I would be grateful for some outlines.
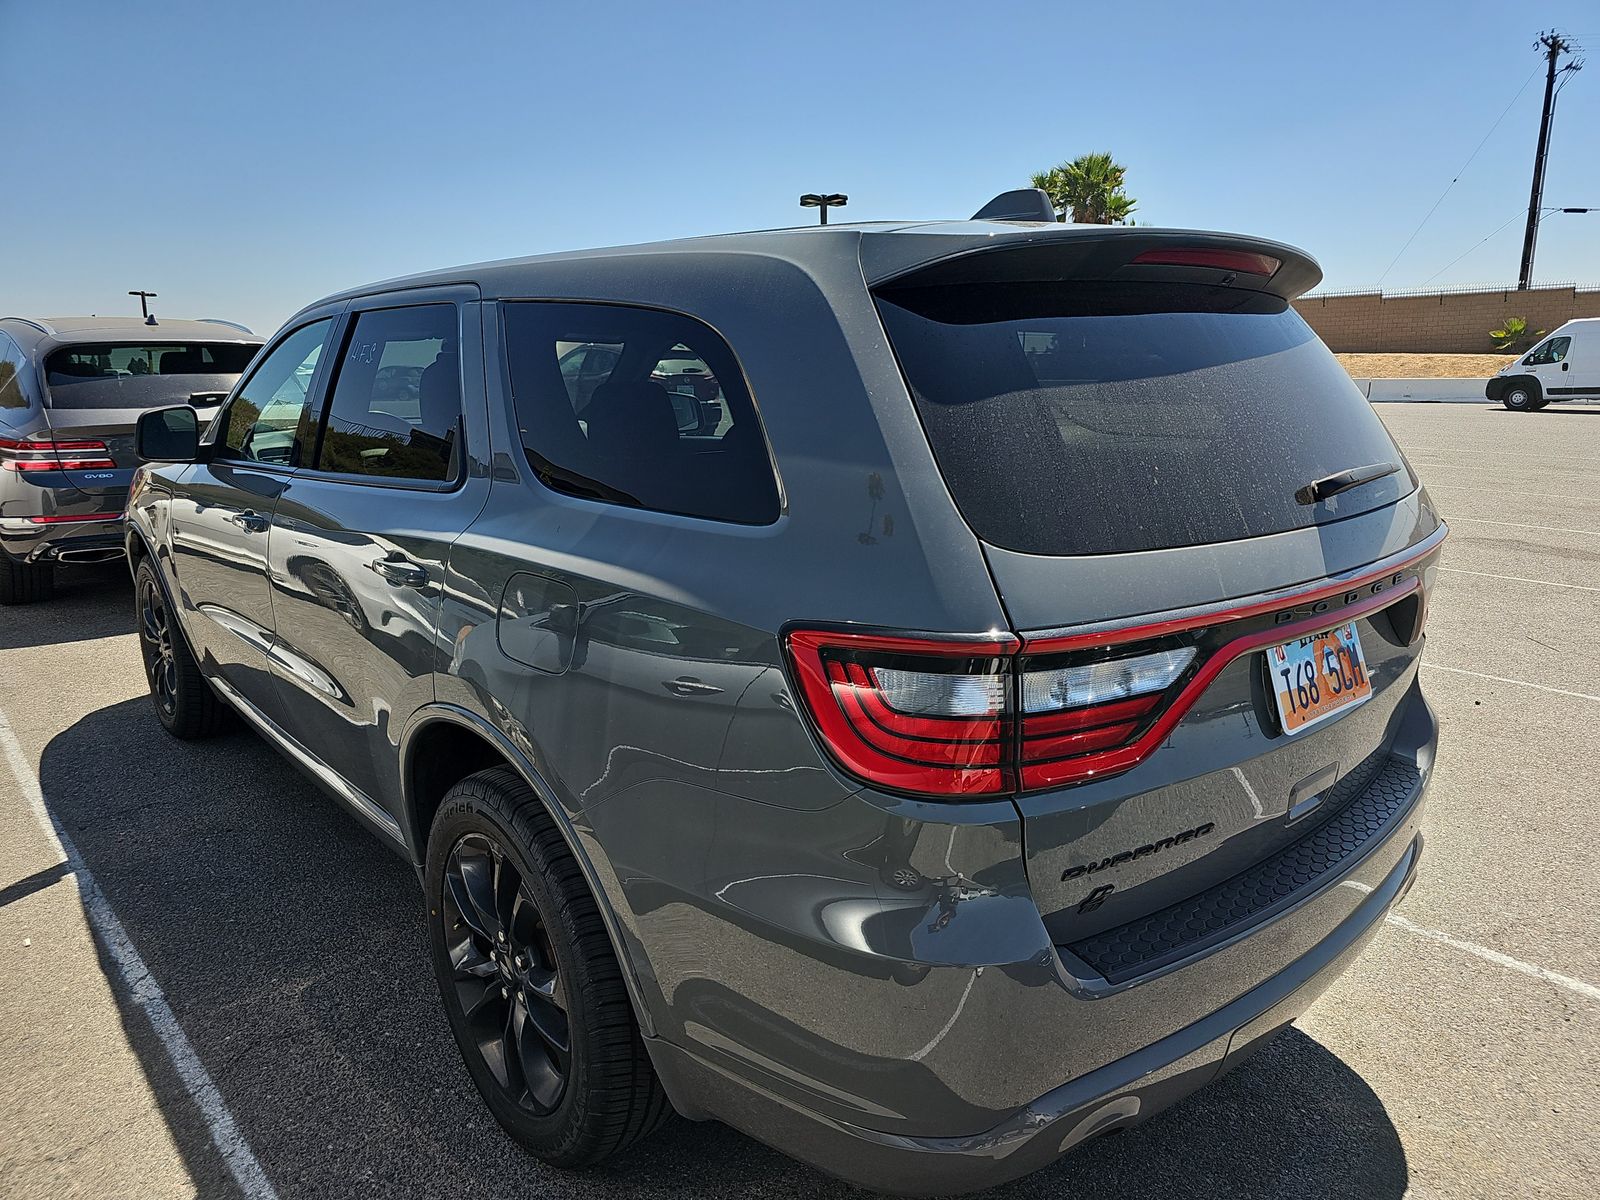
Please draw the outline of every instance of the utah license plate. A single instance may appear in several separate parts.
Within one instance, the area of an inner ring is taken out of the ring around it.
[[[1372,690],[1354,622],[1269,649],[1268,661],[1282,727],[1289,734],[1297,733],[1369,698]]]

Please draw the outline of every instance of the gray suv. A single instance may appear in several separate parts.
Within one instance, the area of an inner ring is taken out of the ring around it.
[[[238,714],[418,870],[442,1003],[473,1079],[502,1127],[542,1159],[567,1166],[597,1163],[678,1113],[723,1121],[846,1180],[890,1192],[963,1192],[1018,1177],[1217,1078],[1307,1007],[1352,960],[1413,881],[1437,730],[1417,673],[1444,525],[1374,411],[1288,302],[1321,278],[1308,256],[1285,245],[1214,233],[976,220],[791,229],[523,259],[426,274],[340,294],[303,310],[275,337],[205,431],[184,407],[143,419],[142,454],[126,534],[156,715],[172,735],[196,738]],[[686,379],[710,419],[679,420],[667,383]],[[572,368],[574,347],[602,347],[594,370]]]
[[[227,322],[88,317],[40,319],[0,317],[0,605],[42,600],[52,594],[57,566],[118,559],[123,553],[122,515],[129,482],[137,463],[133,447],[134,421],[145,410],[185,402],[214,411],[263,342],[246,328]]]

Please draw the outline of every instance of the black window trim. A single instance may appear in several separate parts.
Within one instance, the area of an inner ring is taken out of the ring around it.
[[[539,491],[546,496],[611,513],[708,524],[722,529],[768,531],[782,524],[789,515],[789,498],[779,463],[768,436],[759,398],[741,356],[723,330],[705,316],[667,305],[632,299],[626,300],[577,296],[505,294],[485,298],[485,304],[493,308],[499,381],[505,414],[509,417],[513,438]],[[518,419],[510,374],[510,357],[504,306],[524,303],[576,305],[643,310],[687,319],[710,330],[728,351],[750,403],[777,494],[777,512],[769,522],[744,522],[677,512],[580,495],[553,488],[540,477],[539,466],[528,459],[535,458],[554,474],[564,471],[535,451],[530,451],[516,435]]]
[[[226,464],[231,467],[255,469],[278,475],[294,474],[300,469],[297,463],[279,464],[230,457],[218,453],[222,431],[226,427],[228,415],[243,390],[282,344],[309,326],[325,321],[331,324],[324,348],[328,347],[338,332],[344,305],[330,310],[318,310],[292,326],[287,326],[259,348],[248,369],[242,374],[206,429],[202,431],[199,444],[208,450],[207,461]],[[328,372],[329,356],[324,354],[319,360],[306,394],[308,406],[315,410]]]
[[[311,462],[315,464],[320,454],[338,375],[334,363],[342,363],[359,316],[368,312],[449,304],[455,309],[456,315],[462,410],[456,421],[460,450],[454,478],[432,481],[331,471],[312,466],[297,468],[296,479],[323,481],[352,486],[369,486],[412,492],[449,493],[463,489],[468,477],[468,442],[467,437],[465,369],[467,359],[463,345],[466,335],[463,311],[466,300],[456,295],[427,296],[426,292],[379,294],[350,302],[341,313],[329,344],[337,344],[337,351],[328,356],[329,373],[316,399],[316,430]]]

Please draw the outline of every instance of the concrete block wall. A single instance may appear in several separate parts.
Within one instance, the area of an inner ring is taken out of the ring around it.
[[[1300,314],[1334,351],[1362,353],[1404,352],[1415,353],[1490,353],[1496,348],[1488,333],[1509,316],[1525,316],[1532,330],[1550,330],[1575,317],[1600,316],[1600,288],[1554,288],[1391,295],[1376,292],[1303,297],[1293,303]]]

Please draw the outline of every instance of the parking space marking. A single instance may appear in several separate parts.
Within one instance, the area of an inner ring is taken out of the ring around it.
[[[1559,532],[1600,537],[1600,530],[1590,530],[1538,525],[1481,518],[1465,517],[1452,514],[1448,518],[1451,525],[1466,522],[1487,524],[1552,532]]]
[[[1505,581],[1521,582],[1541,586],[1600,593],[1600,587],[1596,587],[1507,575],[1475,571],[1459,568],[1440,566],[1439,571]]]
[[[1593,500],[1593,496],[1579,496],[1562,493],[1516,491],[1494,488],[1495,497],[1511,496],[1533,498],[1550,498],[1572,502]],[[1426,486],[1429,491],[1465,491],[1481,495],[1485,489],[1480,485],[1453,485],[1427,482]],[[1448,464],[1426,464],[1431,468]],[[1458,469],[1476,469],[1456,467]]]
[[[1592,1001],[1600,1002],[1600,988],[1585,981],[1516,958],[1478,943],[1467,941],[1419,924],[1391,910],[1385,917],[1386,922],[1397,926],[1411,933],[1475,956],[1495,964],[1553,984]],[[1345,885],[1369,895],[1373,889],[1370,885],[1351,880]]]
[[[1595,1002],[1600,1002],[1600,988],[1586,982],[1513,957],[1480,944],[1455,938],[1443,932],[1420,925],[1399,914],[1391,912],[1387,917],[1387,921],[1415,935],[1432,940],[1506,968],[1547,982]]]
[[[0,748],[30,810],[52,850],[60,856],[66,869],[63,876],[75,879],[88,921],[111,959],[133,1004],[144,1012],[185,1089],[205,1121],[212,1141],[246,1200],[278,1200],[276,1192],[215,1085],[178,1022],[163,993],[75,846],[49,809],[38,780],[5,713],[0,710]]]
[[[1531,688],[1551,693],[1600,703],[1600,696],[1558,688],[1528,681],[1458,668],[1450,667],[1424,661],[1422,669],[1442,671]]]

